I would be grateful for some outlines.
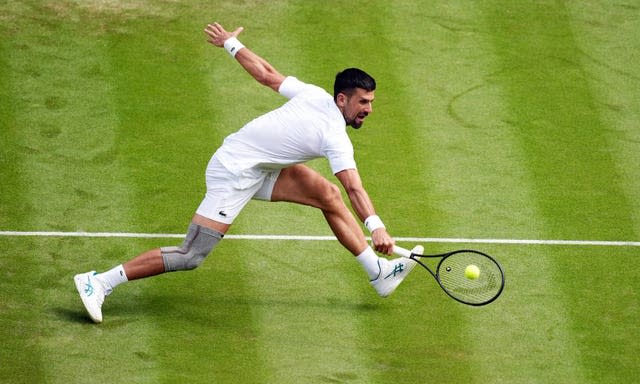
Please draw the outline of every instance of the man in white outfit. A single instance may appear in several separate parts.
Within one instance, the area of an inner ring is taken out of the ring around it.
[[[360,69],[350,68],[338,73],[335,80],[333,97],[321,88],[281,74],[262,58],[244,46],[237,38],[242,28],[229,33],[218,23],[208,24],[205,30],[209,43],[225,49],[257,81],[289,99],[284,105],[251,121],[234,134],[229,135],[211,158],[206,171],[207,191],[190,224],[183,244],[178,247],[165,247],[148,250],[127,262],[100,274],[93,271],[76,275],[74,279],[77,290],[89,315],[94,322],[102,322],[102,305],[106,296],[118,285],[127,281],[148,277],[167,272],[193,269],[199,266],[222,238],[248,201],[254,199],[291,202],[311,206],[321,210],[333,232],[342,245],[353,254],[369,276],[371,284],[382,298],[390,295],[414,267],[416,263],[406,258],[389,259],[377,257],[375,251],[388,255],[393,253],[394,241],[375,212],[373,205],[363,186],[354,160],[352,144],[346,132],[346,124],[357,129],[372,110],[376,81]],[[347,194],[353,209],[370,232],[374,248],[368,245],[362,229],[343,201],[339,188],[317,172],[301,163],[324,156]],[[418,246],[413,250],[419,254],[423,250]]]

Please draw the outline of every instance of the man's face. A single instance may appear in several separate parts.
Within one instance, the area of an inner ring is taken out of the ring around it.
[[[374,99],[374,91],[367,91],[360,88],[356,88],[351,96],[341,93],[338,96],[336,102],[344,117],[347,125],[357,129],[361,127],[366,116],[372,112],[372,103]]]

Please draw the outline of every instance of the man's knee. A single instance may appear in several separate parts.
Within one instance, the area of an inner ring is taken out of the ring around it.
[[[340,188],[336,185],[328,181],[326,181],[324,186],[320,190],[320,198],[321,204],[323,209],[329,209],[344,205]]]
[[[165,247],[161,248],[161,252],[163,259],[166,272],[185,270],[191,270],[197,268],[222,238],[223,234],[215,230],[192,223],[189,227],[188,233],[183,243],[180,247]]]

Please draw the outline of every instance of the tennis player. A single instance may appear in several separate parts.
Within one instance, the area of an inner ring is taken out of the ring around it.
[[[251,121],[235,133],[228,136],[212,157],[206,170],[206,193],[189,226],[184,242],[179,246],[157,248],[145,252],[125,263],[99,274],[93,271],[76,275],[74,279],[77,290],[89,315],[94,322],[102,322],[102,305],[106,296],[117,286],[128,281],[152,276],[167,272],[189,270],[197,268],[221,240],[245,205],[252,199],[298,203],[320,209],[333,232],[342,245],[355,256],[366,272],[372,285],[380,296],[385,297],[391,294],[415,266],[414,262],[405,258],[390,259],[378,257],[375,251],[387,255],[392,255],[394,241],[385,228],[364,188],[354,160],[353,146],[346,132],[346,125],[358,129],[372,110],[376,81],[362,70],[353,67],[336,74],[333,97],[321,88],[281,74],[269,63],[242,44],[237,37],[243,28],[228,33],[219,23],[208,24],[205,30],[208,43],[223,48],[259,83],[272,89],[289,99],[284,105]],[[310,159],[326,157],[333,172],[346,192],[352,207],[371,235],[373,248],[367,244],[364,232],[344,202],[339,188],[316,171],[302,164]]]

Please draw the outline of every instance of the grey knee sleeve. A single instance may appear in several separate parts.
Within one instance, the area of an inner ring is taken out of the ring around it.
[[[161,255],[162,255],[166,272],[195,269],[203,262],[206,257],[223,237],[223,234],[212,229],[191,223],[188,228],[188,232],[183,243],[180,247],[165,247],[161,248]]]

